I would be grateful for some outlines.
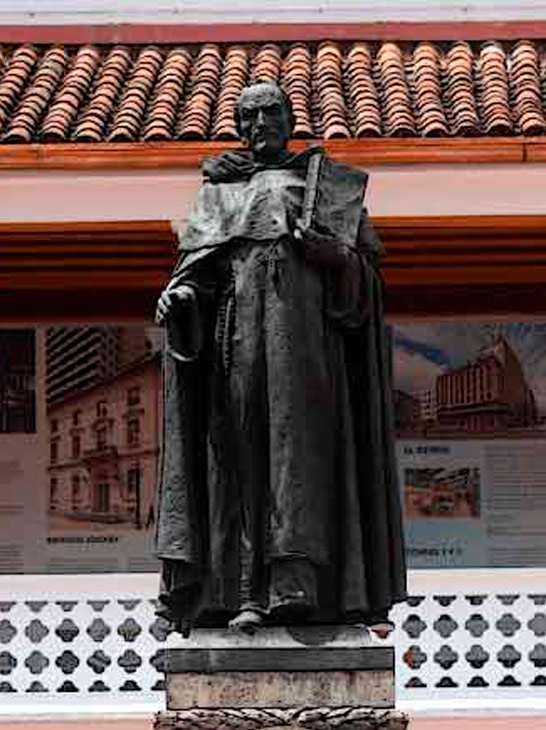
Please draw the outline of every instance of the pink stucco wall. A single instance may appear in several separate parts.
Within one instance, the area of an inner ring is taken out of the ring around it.
[[[187,217],[195,200],[200,180],[199,171],[175,170],[161,171],[97,173],[33,172],[3,173],[0,179],[0,222],[151,220],[167,220]],[[499,163],[495,164],[412,164],[367,167],[370,177],[367,201],[371,213],[376,216],[513,215],[544,214],[544,191],[546,187],[546,164]]]

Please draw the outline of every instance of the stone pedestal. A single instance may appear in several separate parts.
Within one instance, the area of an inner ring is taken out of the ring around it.
[[[323,730],[405,730],[409,718],[394,710],[394,657],[393,648],[375,645],[364,628],[350,627],[317,626],[313,627],[263,628],[253,636],[221,630],[196,630],[181,648],[167,651],[165,667],[168,712],[156,716],[155,730],[246,730],[286,726]]]

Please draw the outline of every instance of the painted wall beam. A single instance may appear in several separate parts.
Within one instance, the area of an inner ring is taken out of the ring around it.
[[[167,280],[175,258],[176,240],[167,221],[140,221],[136,222],[0,224],[0,318],[4,321],[82,321],[151,320],[158,293]],[[382,268],[387,285],[387,309],[392,316],[449,316],[472,317],[484,314],[546,314],[546,216],[446,216],[431,218],[375,218],[374,223],[387,249]]]

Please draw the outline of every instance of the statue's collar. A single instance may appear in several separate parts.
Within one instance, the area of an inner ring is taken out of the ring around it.
[[[300,169],[305,173],[309,156],[317,151],[317,146],[296,154],[288,153],[284,159],[272,165],[256,162],[253,158],[251,152],[244,150],[237,150],[229,151],[219,157],[207,158],[202,165],[202,170],[205,181],[214,183],[243,181],[247,180],[257,172],[268,169]]]

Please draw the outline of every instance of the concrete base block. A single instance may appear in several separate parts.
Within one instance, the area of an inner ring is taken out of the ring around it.
[[[394,657],[392,647],[377,646],[362,627],[267,628],[249,636],[217,630],[194,632],[183,648],[167,650],[165,657],[165,669],[168,712],[157,716],[155,730],[258,730],[262,728],[293,727],[317,730],[405,730],[409,718],[394,710]]]
[[[167,708],[173,710],[196,708],[269,708],[291,708],[296,706],[315,707],[327,706],[336,707],[366,707],[385,708],[394,706],[392,672],[383,670],[349,671],[268,671],[246,672],[229,671],[206,674],[200,672],[167,675]]]

